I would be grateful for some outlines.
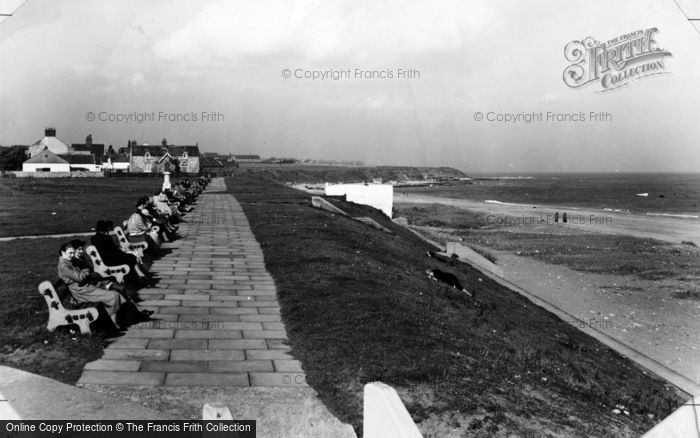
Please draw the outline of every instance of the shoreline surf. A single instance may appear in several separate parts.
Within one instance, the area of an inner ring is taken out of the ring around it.
[[[474,200],[486,200],[499,203],[532,206],[545,206],[555,208],[582,209],[642,214],[677,215],[700,219],[700,174],[538,174],[529,179],[527,174],[489,176],[485,178],[473,178],[471,183],[457,186],[443,185],[435,185],[431,187],[401,189],[402,192]]]

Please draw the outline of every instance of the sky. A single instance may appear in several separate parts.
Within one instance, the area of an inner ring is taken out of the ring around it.
[[[95,142],[120,147],[132,139],[140,143],[198,144],[201,151],[283,157],[361,161],[378,165],[451,166],[467,173],[512,172],[700,172],[700,33],[694,29],[673,0],[621,0],[613,2],[594,0],[472,0],[412,1],[378,0],[199,1],[187,0],[28,0],[13,15],[0,23],[0,145],[31,144],[43,137],[44,127],[56,127],[57,136],[68,143],[82,143],[89,133]],[[590,37],[601,42],[654,27],[655,46],[669,52],[659,73],[604,93],[600,81],[574,89],[564,84],[564,70],[572,63],[564,56],[567,44]],[[504,122],[496,119],[522,113],[520,122]],[[522,121],[525,114],[541,114],[543,120]],[[11,8],[12,0],[0,0],[0,7]],[[604,113],[598,121],[592,120],[591,113]]]

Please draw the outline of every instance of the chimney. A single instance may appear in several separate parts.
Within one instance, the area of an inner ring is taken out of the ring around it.
[[[45,136],[48,137],[55,137],[56,135],[56,129],[54,128],[46,128],[45,131]]]
[[[86,145],[92,145],[92,135],[90,134],[89,133],[85,140]]]
[[[167,147],[167,140],[164,138],[162,141],[162,145],[163,147]]]

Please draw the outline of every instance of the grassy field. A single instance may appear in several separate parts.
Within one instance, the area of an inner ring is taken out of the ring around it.
[[[483,223],[483,214],[455,207],[434,204],[402,205],[396,207],[396,215],[406,217],[411,225],[441,227],[453,230],[453,236],[475,245],[536,258],[544,262],[564,265],[575,270],[600,274],[633,275],[641,279],[654,280],[670,278],[695,280],[700,274],[700,249],[693,245],[680,246],[665,242],[628,236],[588,233],[571,228],[553,226],[536,230],[532,227],[506,227]]]
[[[0,363],[53,378],[66,383],[75,383],[80,376],[84,364],[99,358],[105,345],[104,339],[99,335],[88,337],[76,335],[60,327],[53,335],[46,330],[48,315],[47,305],[36,289],[41,281],[57,279],[56,269],[60,245],[74,237],[61,238],[19,239],[0,243]],[[22,179],[0,178],[0,236],[60,234],[89,231],[99,219],[124,220],[131,214],[138,197],[152,194],[163,182],[158,178],[90,178]]]
[[[436,436],[458,435],[485,436],[639,436],[681,403],[665,383],[646,375],[628,360],[511,291],[483,277],[467,266],[451,267],[429,258],[424,254],[431,247],[371,209],[350,204],[341,206],[352,214],[371,217],[395,232],[393,236],[352,220],[311,208],[309,195],[263,181],[248,174],[227,180],[227,185],[241,203],[265,254],[265,261],[278,286],[278,296],[294,355],[303,362],[308,382],[336,415],[361,430],[363,384],[378,380],[396,387],[415,421]],[[476,291],[477,300],[428,279],[423,272],[429,267],[453,272],[467,289]],[[618,403],[630,411],[629,417],[610,413]]]
[[[0,237],[12,236],[58,234],[89,232],[99,219],[113,220],[116,224],[127,218],[133,211],[138,197],[150,195],[162,185],[162,178],[0,178]]]

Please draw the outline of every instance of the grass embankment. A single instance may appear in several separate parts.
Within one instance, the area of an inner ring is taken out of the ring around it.
[[[241,173],[255,173],[269,179],[281,182],[314,183],[337,182],[349,183],[354,182],[371,181],[376,178],[381,178],[386,181],[393,180],[397,181],[422,180],[444,178],[455,178],[466,177],[464,173],[455,169],[447,167],[407,167],[389,166],[353,167],[329,166],[292,165],[286,166],[241,168]]]
[[[343,420],[361,429],[363,384],[378,380],[396,387],[413,418],[426,433],[435,436],[544,436],[639,436],[681,403],[664,383],[643,373],[626,359],[513,292],[483,277],[467,266],[452,267],[426,257],[425,251],[433,248],[370,208],[346,204],[341,207],[358,216],[370,216],[397,234],[391,235],[349,219],[312,208],[309,195],[247,175],[227,179],[229,189],[239,200],[264,251],[266,264],[278,287],[278,296],[294,355],[303,362],[308,383],[317,390],[328,407]],[[453,272],[467,289],[476,292],[477,300],[428,279],[423,272],[429,267]],[[616,404],[624,405],[631,415],[612,415]]]
[[[63,242],[70,241],[73,237],[65,238],[19,239],[0,243],[0,364],[32,372],[67,383],[75,383],[80,376],[84,364],[99,358],[105,345],[102,336],[94,335],[89,337],[71,334],[70,328],[60,328],[53,334],[46,330],[48,315],[46,302],[38,292],[37,286],[44,280],[54,281],[57,277],[58,249]],[[163,183],[160,179],[102,178],[28,179],[0,179],[0,236],[23,235],[41,235],[57,233],[86,232],[100,219],[114,220],[117,224],[127,218],[140,196],[149,195]]]
[[[409,224],[449,229],[454,238],[462,238],[465,242],[500,251],[505,251],[535,258],[548,263],[563,265],[575,270],[599,274],[632,275],[644,280],[655,280],[673,278],[694,282],[700,275],[700,249],[691,245],[681,246],[646,238],[585,232],[560,223],[542,227],[506,226],[486,223],[484,214],[460,208],[435,204],[418,205],[400,205],[396,207],[396,214],[407,218]]]

